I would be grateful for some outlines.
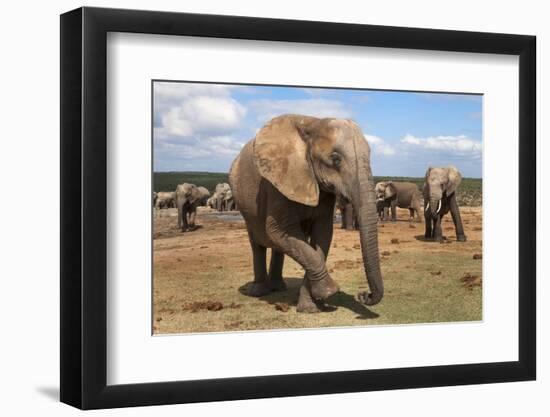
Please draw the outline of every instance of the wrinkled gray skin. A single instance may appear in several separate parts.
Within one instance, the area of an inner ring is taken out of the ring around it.
[[[254,281],[249,289],[249,295],[258,296],[286,288],[282,275],[284,255],[288,255],[304,268],[305,274],[298,301],[297,312],[318,312],[322,307],[322,301],[340,290],[327,271],[326,261],[333,234],[333,218],[336,194],[352,204],[357,216],[364,267],[371,293],[358,293],[358,299],[368,305],[375,305],[382,299],[384,291],[379,259],[374,187],[370,165],[370,148],[357,124],[349,120],[327,118],[323,119],[297,115],[284,115],[273,119],[260,130],[254,139],[247,143],[232,165],[229,178],[235,201],[246,222],[254,259]],[[266,269],[266,248],[273,249],[268,273]]]
[[[152,196],[152,204],[154,208],[156,205],[157,200],[158,196],[158,193],[153,191]]]
[[[436,241],[442,242],[443,238],[441,226],[441,222],[444,215],[450,211],[455,226],[457,241],[466,241],[458,204],[456,194],[457,189],[461,182],[462,176],[455,166],[450,166],[442,168],[428,168],[425,177],[425,181],[423,189],[424,203],[424,212],[426,224],[425,229],[425,238],[432,238]]]
[[[396,207],[409,209],[410,220],[412,221],[416,212],[417,222],[422,222],[421,211],[420,193],[416,184],[408,182],[385,181],[383,182],[378,182],[375,187],[375,191],[377,199],[377,210],[380,220],[380,214],[382,214],[381,220],[389,220],[389,209],[391,209],[391,221],[396,221]]]
[[[205,204],[210,194],[206,188],[202,187],[197,187],[193,184],[184,183],[177,186],[175,194],[176,194],[176,204],[178,211],[178,227],[182,232],[191,231],[196,228],[195,222],[197,206]]]
[[[157,209],[170,208],[174,208],[175,206],[175,192],[158,192],[156,201],[155,206]]]

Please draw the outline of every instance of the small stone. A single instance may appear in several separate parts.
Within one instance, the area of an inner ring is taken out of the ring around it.
[[[391,241],[392,244],[397,244],[399,243],[399,239],[397,238],[392,238]]]
[[[474,254],[473,257],[474,260],[481,260],[482,258],[482,254]]]
[[[390,254],[390,252],[388,251],[383,251],[381,254],[384,256],[389,256]]]
[[[223,304],[220,302],[208,302],[207,305],[207,309],[210,311],[218,311],[222,309],[223,309]]]
[[[288,312],[290,308],[290,307],[287,303],[277,302],[273,305],[275,305],[275,309],[282,312]]]

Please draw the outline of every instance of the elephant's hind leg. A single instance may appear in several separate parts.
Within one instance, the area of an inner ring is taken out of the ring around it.
[[[269,283],[266,268],[266,247],[262,246],[250,239],[253,254],[254,276],[254,280],[248,291],[248,295],[258,297],[265,295],[271,292],[271,287]]]
[[[285,282],[284,282],[282,274],[284,262],[284,253],[278,251],[272,248],[271,254],[271,258],[269,270],[269,280],[272,291],[283,291],[287,289]]]

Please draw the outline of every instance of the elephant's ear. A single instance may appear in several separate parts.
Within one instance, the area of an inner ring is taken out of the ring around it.
[[[283,115],[273,119],[268,123],[257,133],[254,143],[254,157],[256,165],[262,177],[268,180],[280,192],[290,200],[310,206],[317,206],[319,198],[319,187],[312,167],[309,161],[307,144],[301,136],[299,132],[307,132],[307,125],[317,119],[305,116],[289,115]]]
[[[386,199],[391,198],[397,193],[397,191],[392,181],[388,182],[387,183],[384,194]]]
[[[453,194],[457,189],[461,182],[462,178],[462,176],[456,167],[452,166],[450,166],[446,169],[448,169],[448,180],[446,190],[447,197]]]

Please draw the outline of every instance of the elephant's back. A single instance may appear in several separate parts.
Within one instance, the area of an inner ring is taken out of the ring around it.
[[[394,185],[396,187],[398,198],[398,206],[405,208],[412,207],[414,200],[420,198],[420,192],[417,185],[411,182],[395,182]]]

